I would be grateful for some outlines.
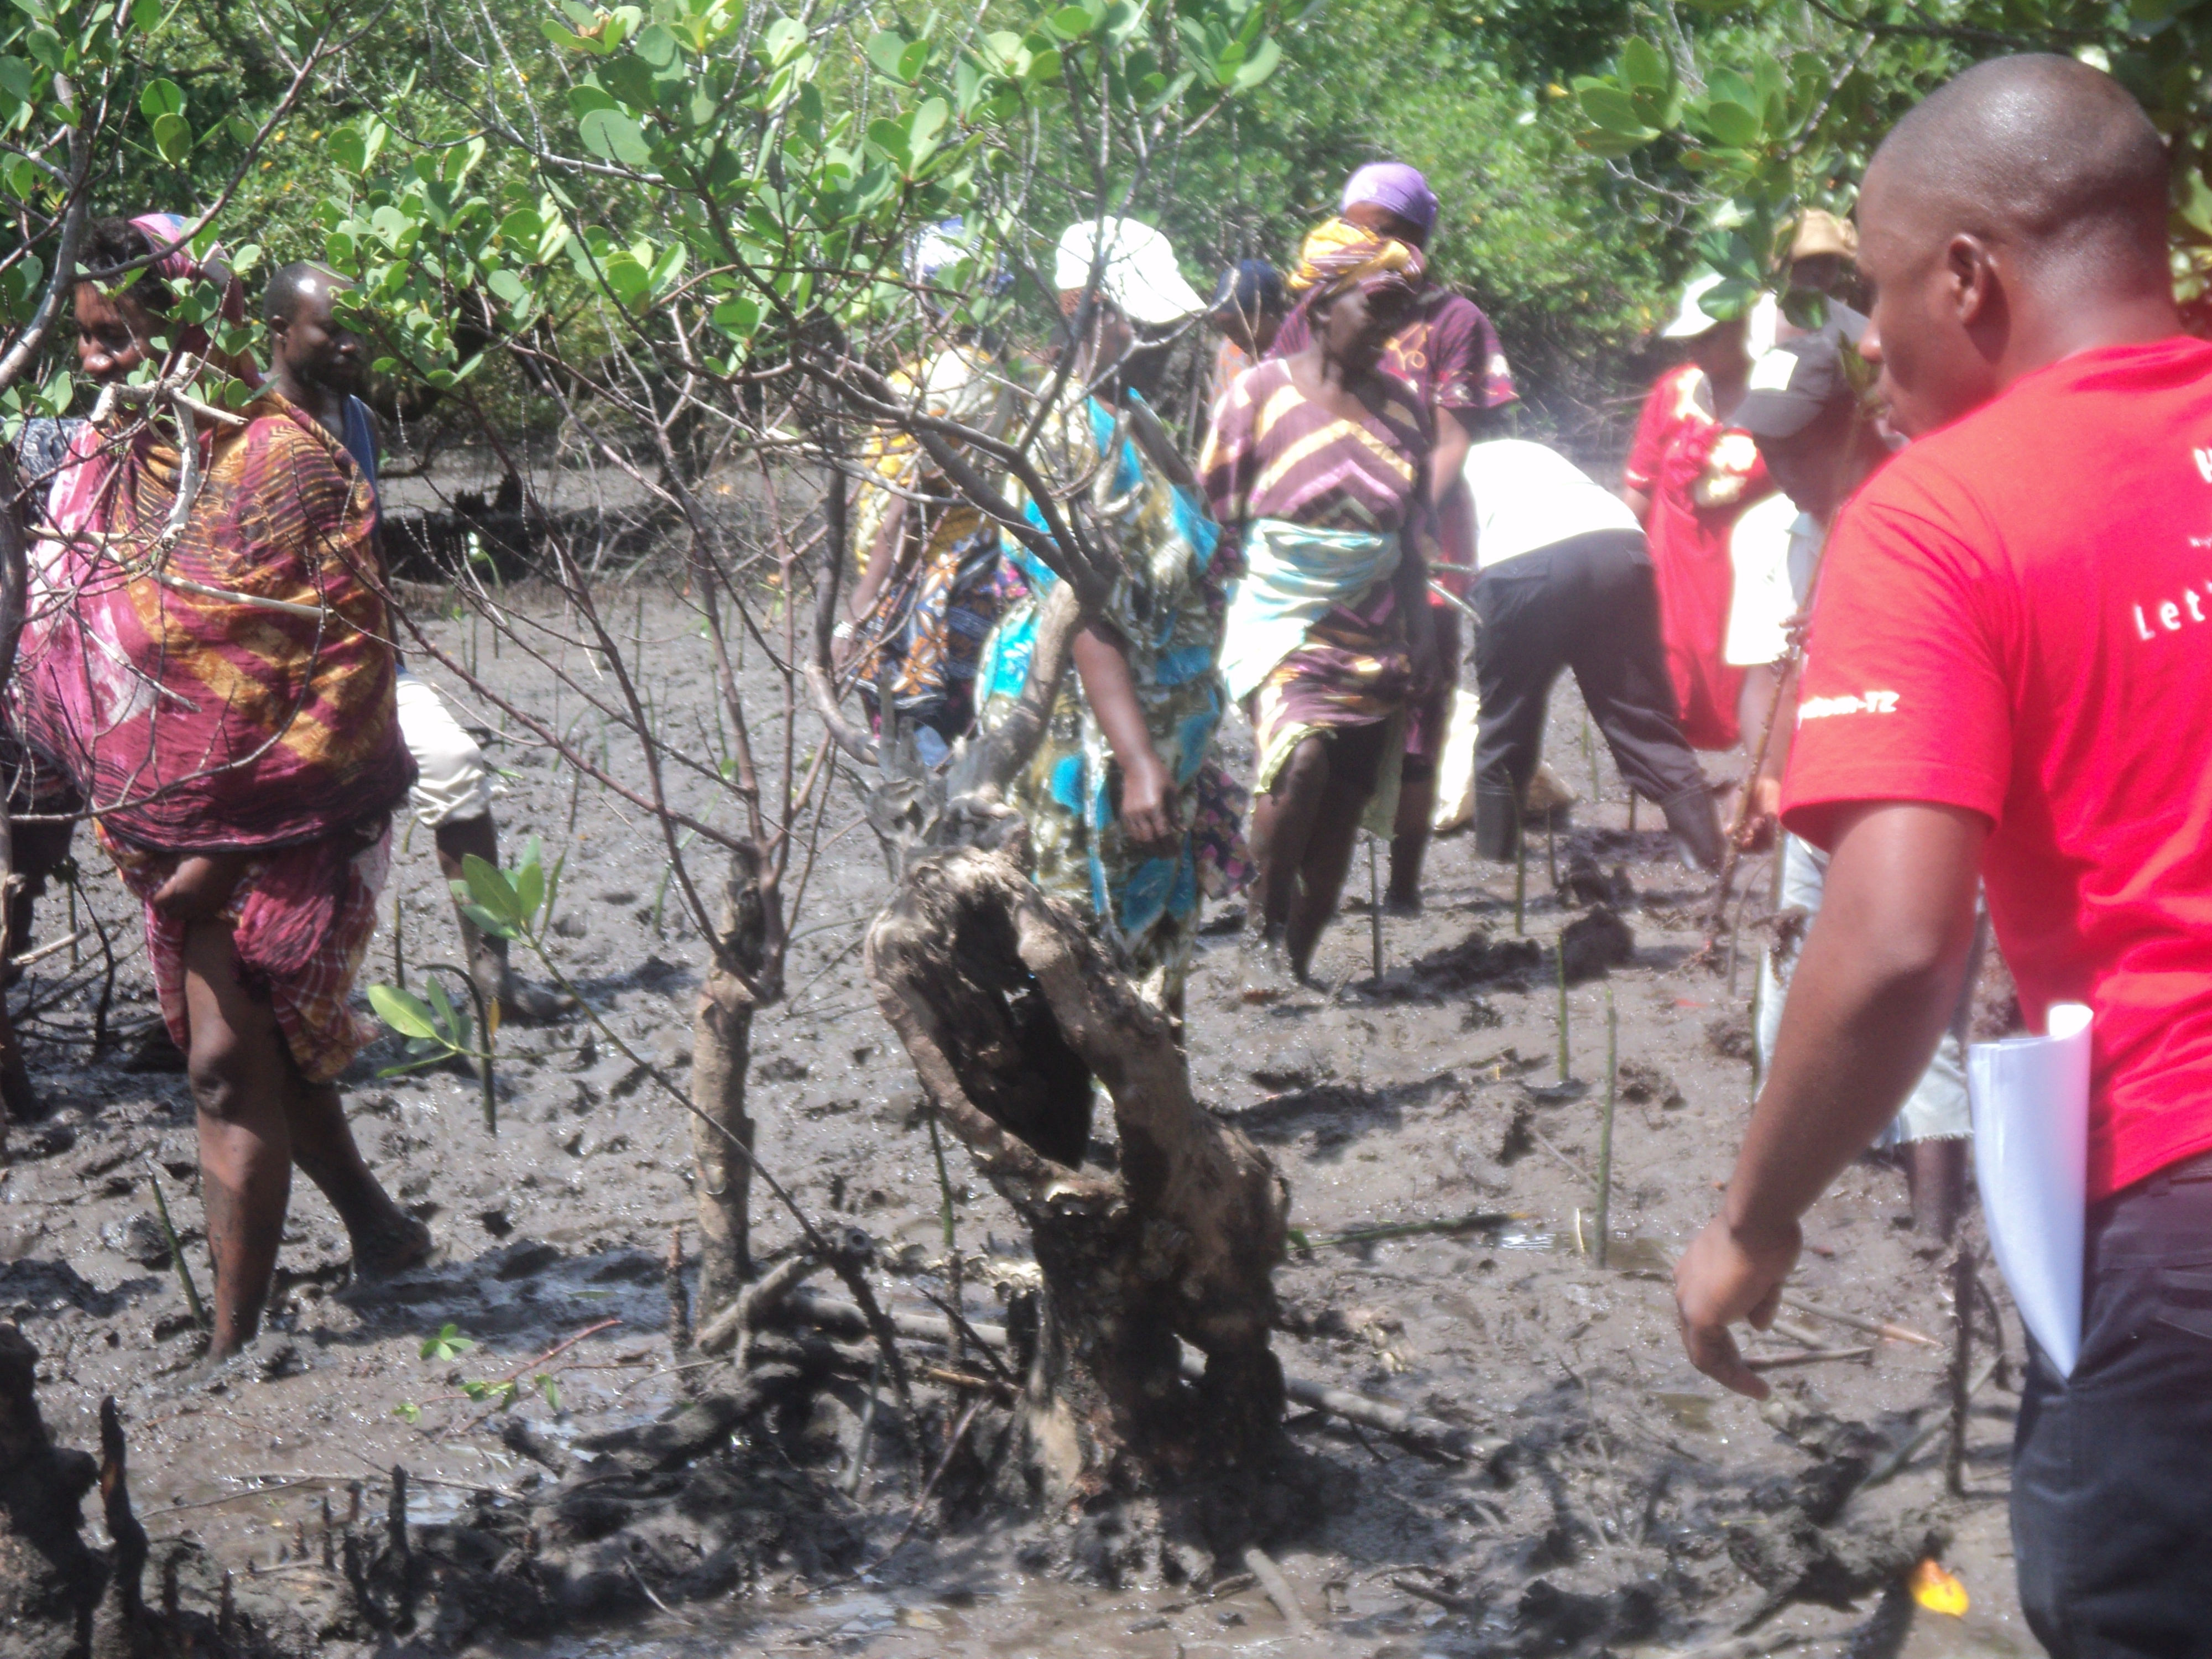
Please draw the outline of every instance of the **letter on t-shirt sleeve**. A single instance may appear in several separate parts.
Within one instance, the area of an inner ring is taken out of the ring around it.
[[[1898,503],[1884,481],[1843,515],[1823,561],[1784,791],[1784,824],[1816,845],[1828,847],[1835,807],[1872,800],[1933,802],[1966,807],[1998,822],[2008,786],[2013,753],[2010,703],[1990,604],[1992,568],[1937,511],[1929,516]]]

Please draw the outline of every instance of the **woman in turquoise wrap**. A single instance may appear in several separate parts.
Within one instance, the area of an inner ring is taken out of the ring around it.
[[[1227,697],[1218,668],[1227,570],[1218,553],[1218,533],[1194,489],[1174,481],[1171,471],[1188,476],[1136,391],[1109,377],[1086,396],[1073,390],[1047,417],[1036,453],[1048,476],[1090,479],[1086,521],[1118,556],[1122,569],[1099,614],[1075,639],[1073,674],[1062,683],[1038,750],[1006,793],[1029,827],[1037,885],[1082,912],[1120,954],[1142,995],[1179,1018],[1204,894],[1231,891],[1242,875],[1241,799],[1211,757]],[[978,672],[981,726],[988,732],[1004,720],[1024,688],[1043,601],[1060,579],[1011,538],[1006,557],[1027,590],[1010,604],[984,647]],[[1135,341],[1132,322],[1110,297],[1095,298],[1093,337],[1069,384],[1080,387],[1091,362],[1122,362]],[[1023,499],[1026,516],[1042,527],[1036,506]],[[1103,285],[1111,293],[1116,272],[1109,263]]]

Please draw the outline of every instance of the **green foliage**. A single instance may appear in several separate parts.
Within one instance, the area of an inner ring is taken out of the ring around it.
[[[437,1333],[426,1339],[421,1346],[420,1357],[425,1360],[442,1362],[458,1358],[478,1346],[472,1340],[460,1334],[458,1326],[449,1322]]]
[[[1531,36],[1526,52],[1504,51],[1504,31],[1540,26],[1547,9],[1483,8],[1484,25],[1425,6],[1395,7],[1374,0],[1334,0],[1284,27],[1285,64],[1270,82],[1229,112],[1187,151],[1161,220],[1188,256],[1222,262],[1261,256],[1288,270],[1305,232],[1334,211],[1342,180],[1361,161],[1395,156],[1422,167],[1438,192],[1442,212],[1430,247],[1437,279],[1468,292],[1495,321],[1537,427],[1578,435],[1610,418],[1607,409],[1639,379],[1638,342],[1657,316],[1662,295],[1693,258],[1680,213],[1668,199],[1626,187],[1580,146],[1543,64],[1554,48]],[[1618,35],[1606,36],[1602,58],[1616,52]]]
[[[2009,49],[2075,51],[2110,64],[2172,141],[2177,278],[2186,297],[2204,293],[2212,234],[2204,62],[2212,42],[2212,0],[1698,0],[1650,9],[1630,0],[1341,0],[1304,9],[1256,0],[1001,0],[974,22],[919,9],[824,20],[738,0],[538,6],[494,0],[463,16],[409,0],[388,10],[279,1],[248,10],[212,0],[24,0],[0,15],[0,185],[28,215],[23,257],[0,264],[0,328],[20,330],[46,286],[64,137],[77,112],[95,119],[100,211],[226,204],[216,230],[251,267],[315,256],[359,278],[382,378],[528,428],[562,418],[544,378],[518,370],[513,346],[573,362],[641,352],[653,386],[695,374],[765,426],[757,378],[839,340],[886,361],[918,324],[898,252],[915,226],[957,213],[969,219],[977,257],[948,284],[957,315],[1000,318],[991,271],[1036,272],[1059,226],[1110,203],[1169,228],[1201,288],[1211,266],[1257,252],[1285,264],[1358,161],[1399,155],[1429,171],[1444,202],[1435,264],[1492,313],[1522,380],[1556,421],[1588,417],[1638,374],[1633,350],[1685,274],[1711,263],[1740,291],[1771,275],[1780,232],[1806,204],[1847,212],[1872,149],[1903,109],[1972,60]],[[0,394],[0,418],[64,410],[83,401],[61,341]],[[363,30],[298,108],[272,121],[294,69],[329,28]],[[1152,139],[1141,167],[1124,137],[1098,164],[1101,119]],[[1025,334],[1042,332],[1045,296],[1024,283]]]
[[[1253,0],[1202,0],[1177,8],[1116,1],[1001,10],[973,33],[949,20],[866,30],[815,26],[720,0],[679,0],[596,10],[569,1],[537,31],[557,60],[545,81],[566,87],[557,101],[521,89],[514,122],[545,131],[544,147],[459,122],[461,100],[404,143],[373,112],[333,132],[328,151],[344,183],[319,204],[325,258],[355,278],[387,352],[380,366],[449,390],[481,368],[484,356],[462,337],[466,321],[486,343],[522,337],[550,313],[586,304],[630,347],[671,352],[678,318],[704,321],[675,353],[710,378],[734,379],[829,328],[867,329],[899,307],[898,252],[916,226],[959,213],[978,220],[979,275],[1000,241],[1019,243],[1026,229],[1000,210],[1036,132],[1073,88],[1096,92],[1123,111],[1170,112],[1188,98],[1218,98],[1264,82],[1282,55]]]
[[[483,1058],[475,1045],[474,1024],[469,1012],[454,1006],[441,981],[434,975],[428,980],[423,998],[390,985],[376,984],[368,988],[368,997],[373,1009],[387,1027],[405,1039],[405,1059],[380,1071],[380,1077],[394,1077],[459,1059],[477,1062]]]
[[[2197,69],[2212,46],[2212,0],[1956,0],[1930,7],[1888,3],[1806,6],[1795,0],[1700,0],[1686,33],[1630,36],[1608,69],[1574,81],[1579,139],[1593,155],[1632,162],[1651,188],[1687,189],[1711,234],[1698,243],[1702,259],[1729,279],[1720,308],[1746,302],[1756,285],[1772,282],[1786,251],[1780,236],[1803,206],[1850,210],[1868,161],[1895,119],[1920,98],[1978,59],[2017,50],[2072,53],[2107,69],[2136,94],[2168,138],[2173,161],[2176,286],[2185,300],[2201,300],[2212,276],[2212,184],[2207,180],[2212,91]]]
[[[559,1410],[560,1396],[556,1379],[550,1373],[540,1373],[526,1382],[518,1376],[493,1380],[464,1379],[458,1383],[462,1396],[473,1403],[492,1403],[498,1411],[510,1410],[528,1393],[540,1394],[550,1408]],[[477,1349],[478,1343],[461,1334],[457,1325],[450,1322],[421,1344],[420,1357],[426,1361],[446,1364]],[[394,1414],[411,1425],[420,1423],[423,1407],[413,1401],[404,1401],[393,1407]]]

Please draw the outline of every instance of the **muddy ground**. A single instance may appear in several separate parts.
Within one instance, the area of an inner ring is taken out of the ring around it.
[[[1324,989],[1261,1010],[1238,1002],[1234,926],[1210,932],[1189,994],[1189,1052],[1199,1094],[1281,1161],[1308,1249],[1282,1267],[1286,1370],[1462,1425],[1476,1455],[1443,1462],[1311,1413],[1292,1417],[1318,1496],[1306,1528],[1269,1540],[1315,1632],[1299,1636],[1249,1575],[1145,1569],[1113,1585],[1067,1578],[1051,1523],[933,1501],[888,1562],[943,1437],[942,1390],[910,1426],[874,1412],[866,1470],[852,1479],[868,1385],[843,1376],[799,1409],[702,1431],[696,1462],[664,1475],[578,1443],[733,1388],[727,1364],[672,1352],[662,1258],[690,1211],[687,1127],[676,1109],[583,1024],[500,1033],[498,1132],[486,1131],[475,1079],[447,1071],[379,1079],[390,1043],[365,1056],[347,1084],[357,1133],[382,1176],[437,1232],[434,1263],[386,1285],[348,1287],[343,1236],[321,1197],[300,1182],[259,1373],[214,1396],[178,1389],[197,1341],[149,1196],[158,1175],[204,1290],[191,1110],[184,1079],[119,1065],[153,1012],[134,921],[86,836],[82,891],[122,953],[103,1055],[89,1042],[103,975],[93,941],[40,960],[10,994],[53,1117],[15,1129],[0,1186],[0,1305],[40,1350],[43,1406],[59,1440],[92,1445],[102,1395],[120,1401],[155,1564],[184,1552],[187,1601],[232,1571],[240,1617],[277,1645],[393,1644],[568,1653],[817,1650],[854,1655],[1638,1652],[1718,1638],[1763,1613],[1765,1634],[1817,1633],[1809,1653],[2032,1653],[2014,1595],[2004,1502],[2012,1395],[1985,1388],[1970,1419],[1964,1499],[1944,1497],[1940,1431],[1886,1484],[1860,1488],[1868,1469],[1942,1416],[1953,1323],[1946,1262],[1906,1231],[1902,1176],[1867,1160],[1808,1218],[1801,1296],[1938,1339],[1773,1372],[1780,1403],[1761,1411],[1691,1371],[1675,1340],[1665,1267],[1713,1206],[1748,1100],[1749,946],[1736,984],[1693,962],[1703,886],[1673,864],[1648,806],[1637,835],[1609,757],[1591,767],[1571,685],[1556,700],[1549,757],[1583,798],[1556,853],[1622,868],[1630,960],[1568,992],[1568,1084],[1561,1085],[1552,941],[1587,908],[1554,896],[1540,843],[1527,870],[1526,953],[1516,947],[1515,872],[1478,863],[1464,837],[1436,848],[1424,917],[1383,922],[1384,977],[1373,981],[1364,859],[1316,966]],[[756,1024],[751,1081],[762,1157],[814,1215],[872,1238],[885,1301],[919,1312],[945,1291],[939,1187],[913,1074],[862,981],[856,945],[886,881],[853,787],[839,787],[780,1005]],[[647,823],[588,787],[580,796],[541,748],[497,739],[509,856],[533,835],[568,861],[556,954],[595,1006],[646,1058],[682,1068],[702,949],[661,888],[666,852]],[[372,1551],[398,1465],[419,1553],[471,1566],[414,1622],[380,1591],[366,1615],[325,1516]],[[711,736],[705,644],[682,609],[662,595],[611,607],[641,632],[663,729]],[[968,1311],[989,1321],[1030,1269],[1020,1226],[952,1152]],[[426,831],[397,848],[393,880],[409,981],[459,952]],[[1609,1007],[1620,1060],[1609,1267],[1589,1259]],[[1917,1612],[1896,1589],[1900,1565],[1934,1548],[1972,1596],[1963,1620]],[[543,672],[454,621],[439,636],[525,695],[551,696]],[[620,1466],[666,1501],[597,1516],[578,1491]],[[1496,1218],[1467,1230],[1340,1244],[1338,1234],[1481,1213]],[[757,1249],[787,1244],[792,1224],[757,1200]],[[770,744],[775,692],[756,655],[746,673]],[[465,1386],[513,1376],[526,1385],[505,1412]],[[394,977],[389,915],[364,978]],[[44,902],[36,936],[65,935],[69,905]],[[1806,1319],[1831,1347],[1859,1346],[1855,1330]]]

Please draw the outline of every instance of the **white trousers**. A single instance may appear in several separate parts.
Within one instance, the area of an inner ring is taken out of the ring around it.
[[[1965,1068],[1965,1037],[1979,968],[1985,919],[1978,915],[1976,939],[1958,1006],[1928,1067],[1890,1126],[1875,1144],[1885,1147],[1925,1140],[1971,1138],[1972,1126]],[[1779,908],[1801,908],[1815,916],[1823,902],[1828,855],[1794,836],[1785,836]],[[1771,949],[1761,956],[1759,1013],[1755,1034],[1762,1078],[1770,1067],[1798,949],[1795,945],[1778,959]]]
[[[480,747],[462,727],[436,690],[403,665],[398,672],[397,687],[398,711],[404,738],[417,768],[417,779],[409,798],[420,823],[429,830],[489,814],[493,793],[490,770]]]

